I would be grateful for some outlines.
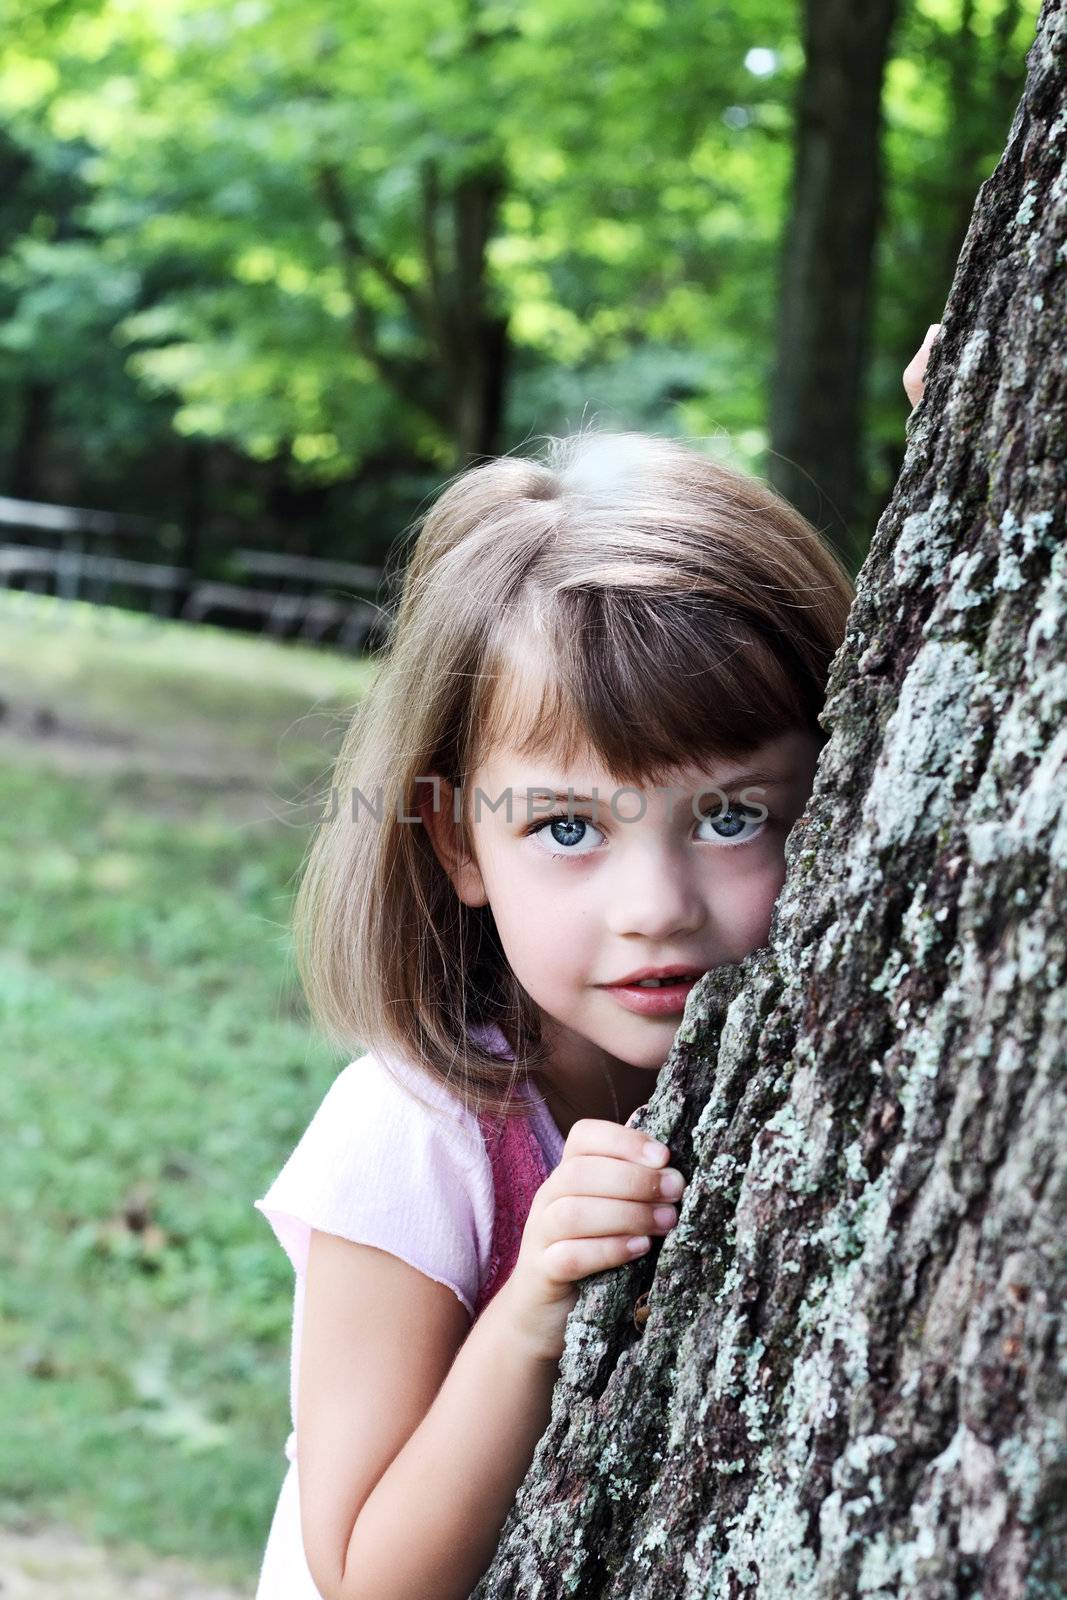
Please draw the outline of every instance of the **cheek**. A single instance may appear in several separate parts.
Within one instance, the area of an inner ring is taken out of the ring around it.
[[[487,852],[482,862],[483,879],[498,930],[505,947],[520,945],[525,948],[535,949],[552,936],[553,925],[559,926],[561,908],[558,895],[553,895],[551,883],[546,879],[546,873],[522,858],[522,853]]]
[[[501,943],[515,973],[535,979],[536,973],[550,973],[557,977],[563,970],[574,972],[586,942],[583,936],[597,920],[587,890],[578,873],[553,872],[551,865],[523,860],[521,853],[496,858],[488,857],[482,862],[483,878]],[[567,954],[566,967],[561,968],[560,959]]]
[[[722,875],[715,898],[717,918],[725,928],[736,934],[738,945],[745,953],[765,943],[775,902],[785,880],[785,863],[778,851],[758,864],[736,869]]]

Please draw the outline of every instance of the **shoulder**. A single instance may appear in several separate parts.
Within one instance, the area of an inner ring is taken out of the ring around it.
[[[388,1134],[390,1130],[402,1130],[411,1137],[430,1138],[453,1149],[460,1160],[470,1164],[476,1160],[480,1134],[477,1118],[465,1107],[458,1093],[419,1069],[398,1059],[369,1053],[349,1063],[333,1081],[312,1120],[311,1128],[320,1122],[343,1137],[359,1138],[371,1125]]]
[[[463,1299],[489,1249],[493,1206],[491,1166],[477,1119],[448,1087],[406,1063],[369,1054],[350,1062],[333,1080],[300,1139],[264,1195],[254,1203],[270,1223],[299,1276],[305,1271],[311,1228],[388,1249],[420,1266],[431,1262],[463,1289]]]

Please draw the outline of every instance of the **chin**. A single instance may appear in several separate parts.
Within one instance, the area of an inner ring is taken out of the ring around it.
[[[658,1071],[666,1061],[675,1029],[669,1031],[664,1028],[665,1042],[655,1043],[647,1042],[642,1046],[632,1045],[628,1048],[624,1045],[608,1047],[617,1060],[635,1069],[653,1072]]]

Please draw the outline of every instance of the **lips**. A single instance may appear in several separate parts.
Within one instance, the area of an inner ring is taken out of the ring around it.
[[[694,972],[666,978],[648,978],[627,981],[624,986],[629,987],[637,986],[647,988],[668,986],[672,984],[697,981],[702,974]]]
[[[695,965],[678,963],[660,966],[648,966],[637,969],[602,987],[613,987],[636,984],[642,980],[654,978],[663,980],[676,979],[695,980],[704,975],[706,970],[699,962]]]
[[[601,986],[622,1007],[635,1014],[652,1018],[678,1016],[683,1012],[688,995],[704,974],[679,975],[675,981],[670,981],[657,986],[643,986],[637,981]]]

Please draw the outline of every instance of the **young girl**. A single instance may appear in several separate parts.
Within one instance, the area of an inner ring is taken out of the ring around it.
[[[725,468],[679,442],[633,434],[583,433],[550,443],[544,460],[497,458],[456,478],[427,515],[408,567],[392,638],[338,758],[332,807],[318,832],[296,904],[297,956],[315,1018],[346,1051],[368,1050],[341,1072],[259,1207],[295,1266],[289,1463],[266,1547],[256,1600],[465,1600],[485,1569],[548,1418],[567,1319],[583,1278],[628,1262],[674,1225],[684,1182],[665,1150],[629,1124],[651,1095],[698,976],[763,945],[784,873],[784,841],[808,799],[823,734],[816,719],[852,597],[848,577],[808,523],[760,481]]]

